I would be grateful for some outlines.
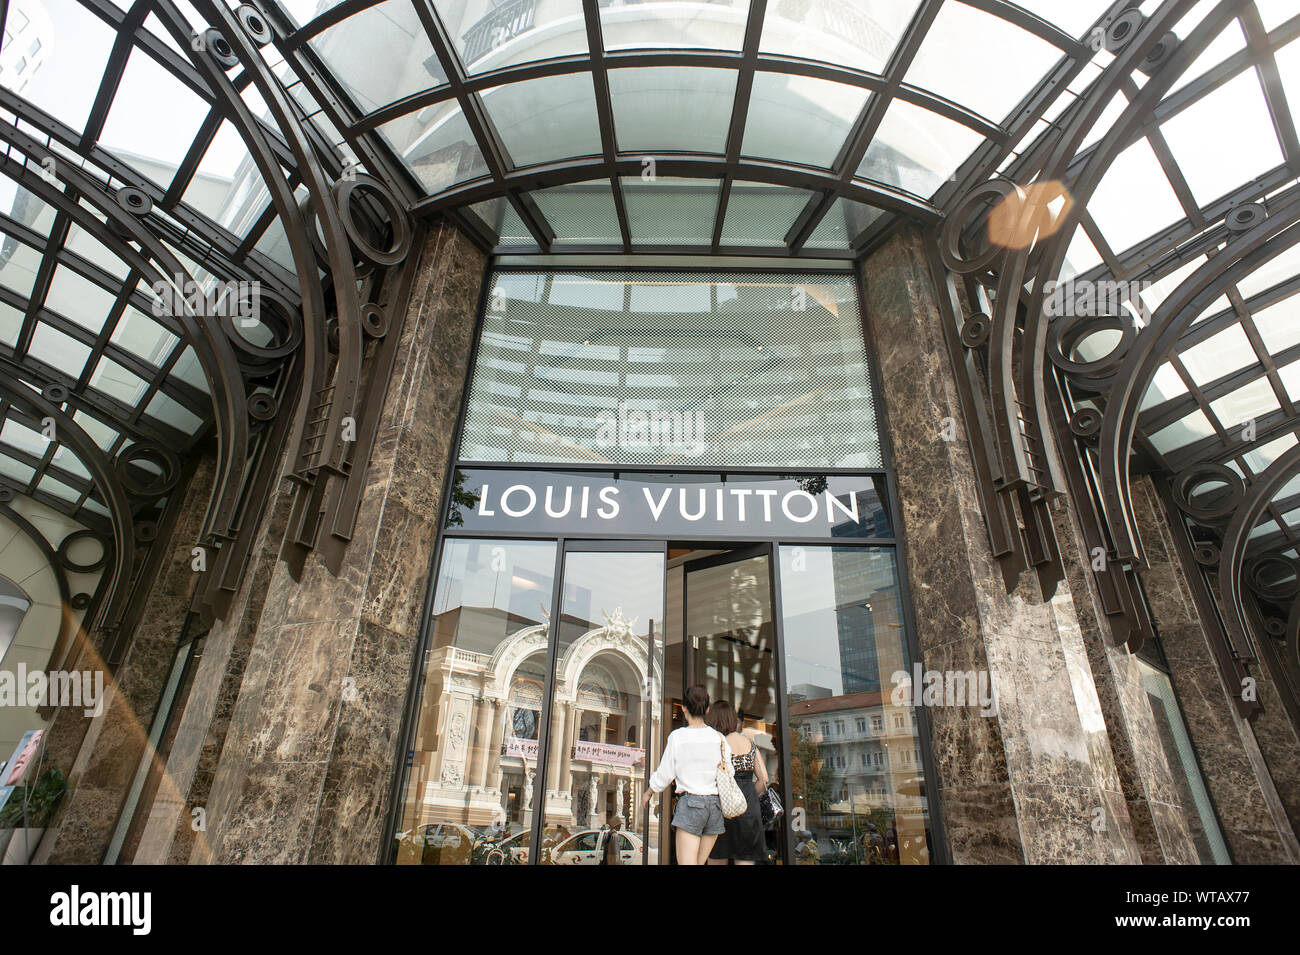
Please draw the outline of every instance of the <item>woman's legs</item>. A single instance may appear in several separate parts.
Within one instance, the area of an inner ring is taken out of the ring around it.
[[[701,836],[689,832],[681,828],[676,828],[675,832],[677,865],[697,865]]]
[[[696,864],[703,865],[707,864],[711,852],[718,838],[719,834],[699,836],[699,844]]]

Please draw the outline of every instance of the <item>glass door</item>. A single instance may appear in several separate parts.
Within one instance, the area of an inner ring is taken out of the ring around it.
[[[640,808],[651,770],[658,762],[666,733],[660,717],[664,683],[664,599],[665,551],[662,542],[566,542],[557,602],[560,614],[552,621],[551,678],[543,722],[550,727],[544,760],[544,784],[533,794],[530,809],[538,863],[564,865],[629,865],[658,864],[660,818]]]
[[[772,597],[772,558],[769,544],[702,557],[684,565],[682,594],[683,616],[683,686],[700,683],[708,690],[710,700],[729,700],[741,721],[741,731],[750,738],[765,761],[769,779],[780,789],[780,747],[783,741],[778,710],[779,671]],[[770,861],[779,862],[783,856],[784,836],[779,825],[765,833]]]

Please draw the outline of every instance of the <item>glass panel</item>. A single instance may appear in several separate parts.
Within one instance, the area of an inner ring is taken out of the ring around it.
[[[760,72],[755,75],[742,148],[743,155],[801,163],[830,168],[848,132],[871,95],[867,90],[842,83],[795,75]]]
[[[931,91],[995,121],[1001,121],[1063,55],[1061,50],[1023,29],[995,15],[952,0],[944,3],[928,31],[905,77],[909,84]],[[1014,65],[1014,69],[990,68],[990,52],[996,50],[997,62]]]
[[[616,832],[626,838],[615,864],[658,864],[661,819],[640,805],[651,769],[658,764],[664,736],[659,707],[664,698],[663,667],[664,555],[660,553],[571,552],[565,555],[557,664],[551,706],[551,726],[539,864],[598,865],[616,850],[607,843]]]
[[[415,93],[444,85],[447,79],[410,0],[388,0],[353,15],[310,39],[309,44],[328,66],[333,75],[366,113]]]
[[[41,253],[35,249],[10,237],[0,234],[0,284],[25,297],[30,297],[36,274],[41,262]]]
[[[104,424],[97,419],[78,410],[74,415],[74,420],[95,442],[100,448],[106,451],[111,449],[119,436],[118,432]]]
[[[949,178],[983,139],[977,132],[949,119],[901,100],[891,102],[857,172],[857,176],[900,187],[922,197],[929,197]]]
[[[880,218],[882,210],[865,204],[840,198],[833,203],[830,209],[813,231],[805,243],[806,249],[847,249],[855,238]]]
[[[7,177],[0,176],[0,212],[15,221],[47,236],[54,217],[54,209],[36,196]]]
[[[204,392],[209,394],[209,387],[193,347],[187,347],[182,355],[175,363],[170,373],[170,377],[176,378]]]
[[[207,104],[142,49],[134,49],[130,56],[98,140],[100,146],[112,152],[127,153],[133,157],[133,166],[163,187],[169,186],[176,170],[193,144],[194,139],[208,112]]]
[[[796,833],[795,864],[929,864],[931,838],[927,788],[914,709],[897,691],[911,676],[892,550],[876,548],[780,546],[780,569],[791,758],[789,812],[802,809],[806,828]],[[986,675],[973,674],[981,683],[980,702],[992,701]]]
[[[730,0],[720,3],[665,0],[642,2],[638,0],[602,0],[600,16],[604,47],[608,50],[635,48],[657,49],[666,48],[702,48],[737,51],[741,49],[749,10],[748,0]]]
[[[1214,430],[1205,414],[1198,410],[1150,436],[1151,444],[1163,455],[1186,445],[1213,435]]]
[[[749,182],[735,181],[730,192],[722,234],[722,243],[727,245],[785,247],[785,237],[799,215],[805,208],[812,193],[803,189]]]
[[[552,187],[531,194],[555,233],[555,245],[621,244],[622,240],[612,190],[607,180]]]
[[[42,46],[38,57],[26,57],[21,67],[16,63],[10,69],[8,56],[0,76],[0,83],[75,130],[83,131],[98,92],[102,76],[116,35],[114,31],[75,0],[38,0],[24,5],[27,23],[15,32],[15,24],[5,23],[6,34],[13,34],[12,41],[29,47],[33,40],[40,39]]]
[[[424,686],[414,729],[413,751],[395,846],[397,864],[524,864],[528,859],[541,705],[546,675],[547,632],[554,581],[556,545],[552,542],[447,539],[436,586],[428,644],[421,667]]]
[[[765,16],[760,46],[761,52],[788,55],[817,60],[882,74],[920,0],[808,0],[808,2],[784,2],[769,6]]]
[[[1183,351],[1179,356],[1194,381],[1201,386],[1256,363],[1258,356],[1240,324],[1233,324],[1202,342]]]
[[[89,382],[90,386],[107,395],[133,408],[148,388],[148,383],[137,375],[111,359],[106,357],[101,357]]]
[[[1231,860],[1199,768],[1169,677],[1138,658],[1143,684],[1149,699],[1162,746],[1183,806],[1194,811],[1184,813],[1201,863],[1227,865]]]
[[[487,175],[487,164],[456,101],[448,101],[399,118],[379,127],[379,131],[408,165],[421,183],[431,194],[461,182]]]
[[[12,447],[38,457],[43,457],[50,442],[43,434],[28,427],[11,418],[6,418],[0,428],[0,441]]]
[[[68,378],[74,380],[80,377],[91,352],[90,346],[74,339],[44,322],[38,322],[34,330],[32,339],[28,348],[28,355],[57,370]]]
[[[468,404],[462,449],[463,460],[576,463],[669,464],[793,467],[880,467],[880,457],[868,367],[854,283],[850,275],[768,273],[718,275],[667,272],[538,273],[502,272],[493,283]]]
[[[258,215],[270,197],[239,133],[229,121],[223,121],[202,159],[183,196],[184,202],[233,232],[243,234],[250,218]]]
[[[729,702],[741,723],[741,729],[764,760],[770,781],[781,790],[779,746],[784,742],[778,721],[774,633],[769,555],[762,555],[699,568],[687,564],[684,581],[685,629],[691,662],[689,683],[704,685],[712,702]],[[785,822],[762,833],[761,839],[743,844],[747,826],[732,830],[719,848],[719,857],[754,862],[777,861],[781,856]],[[754,780],[737,779],[749,802],[756,802],[758,794]],[[684,712],[675,700],[678,718],[684,725]]]
[[[155,367],[162,367],[178,339],[158,323],[129,305],[115,327],[111,341],[148,362]]]
[[[71,225],[64,245],[65,249],[74,252],[119,279],[125,280],[129,272],[129,268],[121,258],[77,225]]]
[[[474,204],[469,207],[493,232],[497,237],[497,242],[502,245],[535,244],[535,240],[509,201],[502,196]]]
[[[1280,405],[1270,383],[1267,378],[1261,378],[1212,402],[1210,406],[1221,425],[1229,429],[1272,412],[1280,411]]]
[[[1095,23],[1111,4],[1108,0],[1073,0],[1067,3],[1062,3],[1058,0],[1022,0],[1018,5],[1032,12],[1076,38],[1082,37],[1087,29]]]
[[[145,414],[169,425],[187,434],[193,434],[204,424],[202,419],[159,390],[154,396],[145,410]]]
[[[71,320],[97,334],[102,328],[115,302],[116,295],[108,291],[65,266],[60,265],[55,268],[45,300],[45,307]]]
[[[459,57],[469,73],[477,73],[559,56],[585,54],[588,50],[581,0],[507,0],[499,4],[488,0],[434,0],[434,4]]]
[[[1184,217],[1185,213],[1147,140],[1143,138],[1119,154],[1099,184],[1088,204],[1088,210],[1114,252],[1119,253]]]
[[[731,70],[687,67],[612,69],[608,75],[619,151],[654,155],[668,150],[721,153],[724,149],[734,101],[736,74]]]
[[[597,125],[595,100],[590,74],[580,73],[535,79],[493,88],[483,92],[483,102],[516,166],[523,166],[566,158],[600,154],[602,150],[600,133]]]
[[[1276,355],[1285,349],[1300,344],[1300,297],[1293,296],[1266,308],[1254,312],[1252,317],[1263,341],[1270,354]]]
[[[705,180],[658,177],[649,181],[636,178],[622,178],[621,183],[632,242],[639,244],[711,244],[720,186],[717,180]]]
[[[16,344],[25,319],[24,312],[5,302],[0,302],[0,341],[12,347]]]
[[[1243,456],[1245,461],[1256,474],[1262,473],[1279,457],[1288,450],[1296,445],[1298,439],[1292,434],[1288,434],[1248,453]]]
[[[1256,71],[1249,69],[1197,101],[1164,123],[1161,130],[1197,202],[1203,206],[1283,163],[1283,156]]]
[[[5,577],[0,577],[0,659],[3,659],[13,641],[31,603],[24,591]],[[4,467],[0,465],[0,471]]]

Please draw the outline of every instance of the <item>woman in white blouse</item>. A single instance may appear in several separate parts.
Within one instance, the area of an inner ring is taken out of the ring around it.
[[[695,685],[688,688],[683,696],[689,724],[670,733],[658,767],[653,772],[643,801],[646,806],[654,794],[662,792],[670,783],[674,783],[679,798],[672,819],[675,834],[677,862],[682,865],[705,865],[719,835],[725,831],[724,819],[718,794],[716,772],[719,763],[732,773],[731,750],[724,737],[705,723],[705,716],[709,708],[709,698],[704,686]]]

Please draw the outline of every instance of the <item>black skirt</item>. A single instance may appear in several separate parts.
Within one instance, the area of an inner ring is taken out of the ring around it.
[[[753,772],[735,772],[735,779],[748,804],[746,812],[735,818],[725,820],[726,830],[718,839],[709,857],[715,860],[733,859],[739,861],[765,862],[767,858],[767,851]]]

